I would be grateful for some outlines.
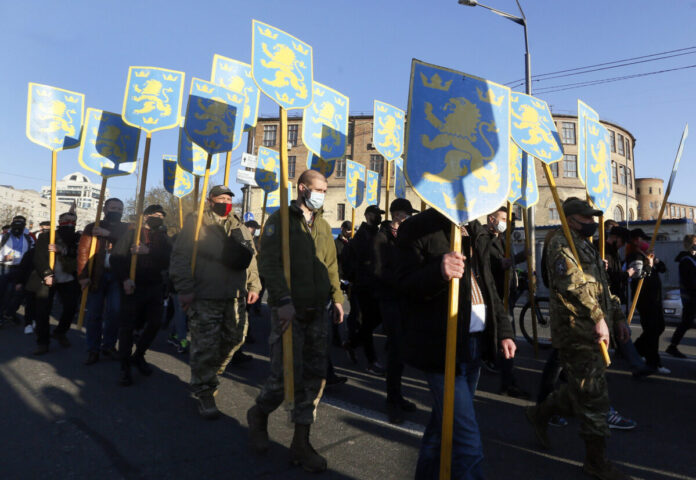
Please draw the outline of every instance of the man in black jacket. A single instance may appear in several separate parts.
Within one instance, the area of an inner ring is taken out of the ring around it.
[[[130,366],[132,362],[143,376],[152,375],[152,370],[144,358],[145,353],[154,340],[161,324],[163,313],[163,304],[164,284],[163,271],[168,268],[171,250],[170,241],[162,227],[166,213],[160,205],[150,205],[143,212],[143,224],[139,246],[134,245],[135,229],[130,230],[120,238],[112,250],[111,263],[115,275],[121,285],[122,300],[121,311],[121,324],[119,334],[119,351],[121,363],[120,385],[128,386],[133,384]],[[131,258],[133,253],[137,253],[135,282],[129,278]],[[134,329],[143,327],[143,331],[136,345],[136,351],[132,354]]]
[[[683,244],[684,250],[678,254],[675,260],[679,265],[680,293],[683,309],[681,322],[673,334],[670,344],[666,350],[667,353],[677,358],[688,358],[677,347],[688,329],[693,328],[696,315],[696,235],[686,235],[683,240]]]
[[[473,255],[470,246],[482,241],[486,231],[475,223],[463,230],[463,252],[450,251],[451,222],[437,211],[429,209],[405,222],[400,228],[397,243],[399,252],[397,276],[400,288],[405,300],[405,357],[407,363],[424,371],[435,405],[422,440],[415,478],[437,478],[439,470],[447,318],[449,282],[452,278],[464,278],[460,283],[456,362],[452,478],[483,478],[482,468],[483,450],[474,411],[473,400],[479,376],[481,350],[486,346],[490,349],[502,348],[505,358],[513,357],[516,349],[509,317],[498,296],[488,258],[475,248]]]
[[[375,293],[376,281],[374,269],[374,240],[382,220],[382,215],[386,212],[375,205],[369,205],[365,211],[365,219],[346,249],[342,253],[343,273],[353,280],[352,293],[356,297],[361,317],[361,323],[357,333],[349,332],[351,338],[344,345],[351,359],[356,362],[354,350],[358,345],[362,345],[368,364],[366,370],[374,375],[383,376],[385,371],[383,366],[379,362],[374,348],[373,335],[374,330],[382,321],[379,309],[379,304]]]
[[[388,419],[390,423],[398,424],[404,421],[404,412],[412,412],[416,410],[416,405],[403,397],[401,389],[401,379],[404,367],[403,349],[404,347],[403,314],[396,273],[398,262],[398,252],[396,241],[400,225],[412,215],[417,212],[408,200],[403,198],[396,198],[391,204],[389,208],[392,220],[383,222],[374,240],[374,260],[376,281],[376,293],[387,339],[387,355],[386,378],[387,397],[386,402]]]

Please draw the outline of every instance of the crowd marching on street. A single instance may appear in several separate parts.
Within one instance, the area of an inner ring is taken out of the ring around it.
[[[123,222],[124,201],[112,197],[103,202],[103,220],[76,232],[76,214],[72,209],[59,215],[54,244],[50,242],[49,222],[43,222],[37,232],[28,231],[26,218],[17,215],[2,230],[0,250],[0,320],[6,329],[16,322],[37,340],[33,354],[50,360],[52,349],[72,347],[82,291],[88,290],[85,320],[85,367],[109,359],[120,362],[119,385],[132,386],[154,373],[146,355],[166,319],[172,318],[167,341],[181,354],[189,354],[190,386],[200,417],[211,420],[221,417],[216,402],[220,377],[230,363],[248,360],[242,350],[251,317],[258,316],[262,300],[271,310],[269,374],[247,416],[249,446],[260,455],[270,449],[268,418],[284,401],[283,333],[292,324],[294,401],[291,417],[295,429],[290,449],[291,461],[312,473],[327,470],[327,460],[311,446],[310,434],[325,385],[341,385],[348,380],[332,369],[331,346],[342,348],[354,364],[364,355],[368,374],[385,378],[384,414],[390,423],[401,425],[418,406],[401,392],[405,364],[421,370],[432,398],[432,412],[421,442],[415,476],[419,480],[439,477],[449,280],[461,278],[457,326],[452,478],[484,479],[485,461],[473,400],[482,366],[500,371],[500,393],[525,400],[531,395],[516,379],[514,359],[517,348],[511,320],[516,298],[504,306],[505,272],[528,260],[524,251],[505,256],[504,234],[516,224],[504,207],[460,228],[463,239],[461,251],[450,249],[450,220],[434,209],[416,210],[406,198],[391,201],[388,222],[379,206],[369,206],[359,227],[345,221],[335,239],[322,213],[328,180],[319,172],[309,169],[298,177],[296,199],[289,207],[290,275],[285,277],[282,257],[280,212],[273,213],[262,226],[253,219],[245,223],[232,211],[233,192],[223,184],[209,188],[198,239],[195,215],[189,215],[180,233],[170,238],[164,225],[165,209],[159,205],[146,205],[138,243],[135,225]],[[530,436],[535,436],[542,450],[554,446],[547,426],[567,426],[567,417],[577,417],[586,454],[582,470],[599,479],[629,478],[607,459],[606,444],[610,429],[632,430],[637,422],[627,416],[630,405],[610,405],[605,363],[597,343],[609,344],[629,360],[634,378],[671,373],[660,361],[659,340],[665,329],[660,275],[671,267],[679,270],[683,315],[666,353],[683,359],[678,345],[696,317],[696,235],[685,235],[682,252],[673,260],[656,258],[642,229],[629,230],[610,220],[606,221],[605,260],[594,237],[602,212],[573,196],[562,203],[574,246],[558,227],[545,236],[540,276],[549,289],[553,349],[548,357],[533,405],[525,411]],[[628,289],[635,293],[640,278],[644,280],[637,307],[642,333],[632,340],[624,312]],[[372,337],[380,324],[386,337],[386,352],[377,352]],[[52,329],[50,320],[56,295],[62,308]],[[93,238],[97,247],[90,275],[88,266]],[[133,258],[137,263],[135,280],[128,275]],[[53,269],[49,261],[50,253],[56,254]],[[195,268],[191,268],[196,241]]]

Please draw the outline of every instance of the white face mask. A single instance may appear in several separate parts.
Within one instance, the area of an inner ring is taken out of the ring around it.
[[[507,227],[507,223],[503,221],[499,221],[496,226],[496,231],[497,229],[498,233],[503,233],[506,231]]]
[[[309,196],[305,196],[305,205],[312,210],[318,210],[323,206],[325,198],[325,194],[320,192],[310,191]]]

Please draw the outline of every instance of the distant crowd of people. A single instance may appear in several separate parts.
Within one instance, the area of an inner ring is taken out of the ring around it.
[[[529,396],[514,376],[515,337],[511,320],[516,295],[504,306],[505,272],[526,261],[525,251],[507,256],[503,236],[514,224],[503,207],[460,228],[463,248],[453,252],[450,246],[451,221],[432,208],[419,213],[407,199],[397,198],[389,204],[390,221],[383,221],[384,211],[374,205],[365,209],[365,220],[352,236],[353,225],[345,221],[336,239],[322,213],[328,181],[318,172],[307,169],[297,180],[297,198],[289,207],[289,271],[284,268],[280,212],[273,213],[264,224],[242,221],[232,212],[232,190],[221,184],[209,190],[199,234],[194,215],[188,217],[179,233],[170,239],[164,226],[165,210],[158,204],[144,208],[142,228],[122,221],[124,202],[114,197],[103,202],[103,219],[76,233],[76,216],[73,210],[60,214],[53,243],[46,221],[39,232],[28,232],[25,218],[17,215],[2,231],[0,250],[0,318],[5,324],[19,322],[18,309],[24,304],[24,332],[36,335],[35,355],[48,354],[52,340],[65,349],[72,346],[68,334],[79,310],[82,291],[86,291],[86,366],[106,358],[120,361],[120,385],[133,385],[133,368],[146,377],[154,372],[145,357],[166,318],[173,321],[168,340],[179,353],[189,353],[190,385],[201,417],[211,420],[220,416],[216,401],[221,376],[229,362],[249,359],[240,350],[247,337],[250,313],[257,313],[265,291],[271,314],[270,373],[247,416],[250,447],[259,454],[269,450],[268,417],[284,400],[283,333],[292,325],[294,400],[291,416],[295,429],[290,449],[291,461],[314,473],[327,469],[327,460],[311,446],[310,432],[325,385],[346,383],[346,378],[335,374],[329,345],[340,346],[355,365],[361,350],[369,373],[386,377],[385,413],[390,423],[402,423],[418,406],[403,395],[401,379],[406,363],[424,373],[432,399],[433,409],[422,440],[415,475],[419,480],[439,478],[449,284],[453,278],[461,279],[457,323],[452,478],[483,479],[483,450],[473,402],[483,362],[501,373],[501,394],[524,398]],[[628,479],[606,458],[606,439],[610,428],[632,429],[637,424],[610,407],[605,363],[597,343],[613,344],[629,361],[635,377],[670,373],[660,360],[659,339],[665,328],[660,275],[667,267],[650,249],[644,231],[606,222],[605,259],[592,241],[600,213],[582,200],[570,197],[562,204],[570,230],[570,241],[559,227],[545,238],[541,274],[549,290],[553,348],[544,370],[536,402],[525,414],[542,447],[551,448],[548,425],[567,425],[566,417],[580,417],[580,433],[587,447],[583,471],[601,479]],[[677,257],[684,314],[666,352],[683,358],[677,347],[696,316],[696,235],[686,235],[682,252]],[[632,343],[623,308],[629,287],[635,295],[639,281],[643,280],[637,308],[643,333]],[[386,339],[386,360],[381,362],[374,344],[374,331],[381,323]],[[62,306],[56,327],[49,328],[56,293]],[[337,327],[346,317],[346,339]],[[350,309],[346,316],[343,309],[346,299]]]

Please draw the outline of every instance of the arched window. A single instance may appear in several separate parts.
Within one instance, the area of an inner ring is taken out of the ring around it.
[[[630,221],[634,221],[634,212],[632,208],[630,210],[629,208],[628,219]]]
[[[616,206],[613,213],[613,219],[617,221],[623,221],[624,219],[624,214],[623,210],[620,206]]]

